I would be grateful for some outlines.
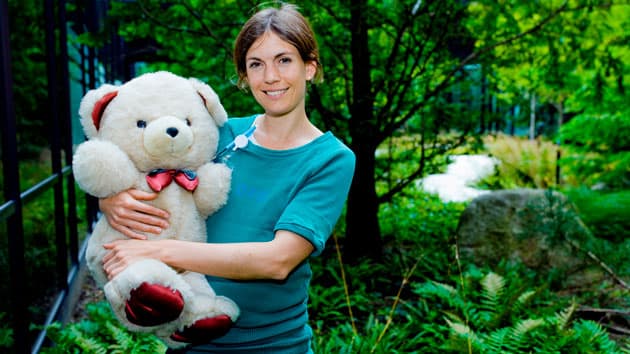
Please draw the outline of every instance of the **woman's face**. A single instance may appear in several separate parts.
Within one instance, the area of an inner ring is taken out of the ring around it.
[[[246,65],[247,81],[254,97],[263,108],[266,115],[278,117],[294,113],[305,114],[304,103],[306,91],[306,81],[312,79],[316,71],[316,64],[310,61],[305,63],[302,59],[296,47],[282,39],[271,31],[266,33],[255,41],[246,53]]]

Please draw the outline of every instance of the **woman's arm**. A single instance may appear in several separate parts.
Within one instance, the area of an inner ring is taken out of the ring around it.
[[[99,199],[99,207],[109,223],[114,229],[131,238],[145,240],[146,236],[137,232],[139,231],[157,234],[169,226],[168,222],[169,214],[167,211],[157,208],[142,202],[155,199],[158,195],[157,193],[150,193],[134,189],[131,189],[107,198]]]
[[[302,262],[313,252],[314,248],[310,242],[302,237],[290,231],[278,230],[272,242],[220,243],[200,243],[176,240],[143,241],[133,240],[124,240],[114,242],[105,246],[110,251],[104,258],[104,269],[110,279],[123,270],[130,264],[140,259],[147,258],[156,258],[176,269],[182,269],[225,278],[246,280],[259,279],[265,279],[284,280],[294,268]]]

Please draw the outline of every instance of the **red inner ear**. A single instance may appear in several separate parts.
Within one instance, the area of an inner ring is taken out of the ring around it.
[[[113,91],[104,95],[100,100],[96,102],[92,114],[92,118],[95,128],[98,130],[100,126],[100,121],[103,113],[108,104],[116,97],[118,93],[117,91]]]

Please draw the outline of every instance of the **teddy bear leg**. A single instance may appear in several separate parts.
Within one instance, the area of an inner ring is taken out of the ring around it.
[[[194,322],[192,325],[185,327],[182,331],[177,331],[170,336],[170,339],[176,342],[190,343],[195,344],[201,344],[209,342],[214,339],[225,335],[233,325],[231,318],[227,315],[218,315],[218,316],[203,318]]]
[[[181,313],[184,307],[184,300],[180,291],[158,284],[151,284],[144,282],[138,288],[131,290],[129,299],[125,302],[125,313],[128,320],[132,323],[141,326],[154,326],[166,323],[177,319]]]
[[[105,285],[104,290],[106,297],[119,320],[128,328],[136,331],[147,332],[154,332],[159,329],[168,330],[170,334],[179,327],[179,316],[186,312],[186,302],[194,295],[187,282],[171,268],[162,262],[152,259],[145,259],[132,264]]]
[[[240,312],[236,304],[231,300],[223,296],[217,296],[214,291],[210,286],[204,276],[197,273],[189,273],[183,276],[195,293],[194,300],[187,304],[188,310],[180,319],[180,326],[178,330],[169,337],[170,341],[197,344],[206,343],[227,333],[239,316]]]

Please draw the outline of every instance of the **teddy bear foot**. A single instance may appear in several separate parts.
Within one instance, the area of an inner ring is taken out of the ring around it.
[[[231,319],[228,315],[221,315],[213,317],[201,319],[186,327],[181,331],[174,332],[169,338],[177,342],[182,342],[196,344],[206,343],[214,339],[225,335],[232,326],[233,323]]]
[[[182,294],[177,290],[172,289],[168,287],[156,284],[151,284],[144,282],[138,288],[134,289],[130,292],[130,296],[125,305],[125,311],[127,319],[132,323],[141,326],[154,326],[166,323],[177,319],[181,313],[184,307],[184,302]]]

